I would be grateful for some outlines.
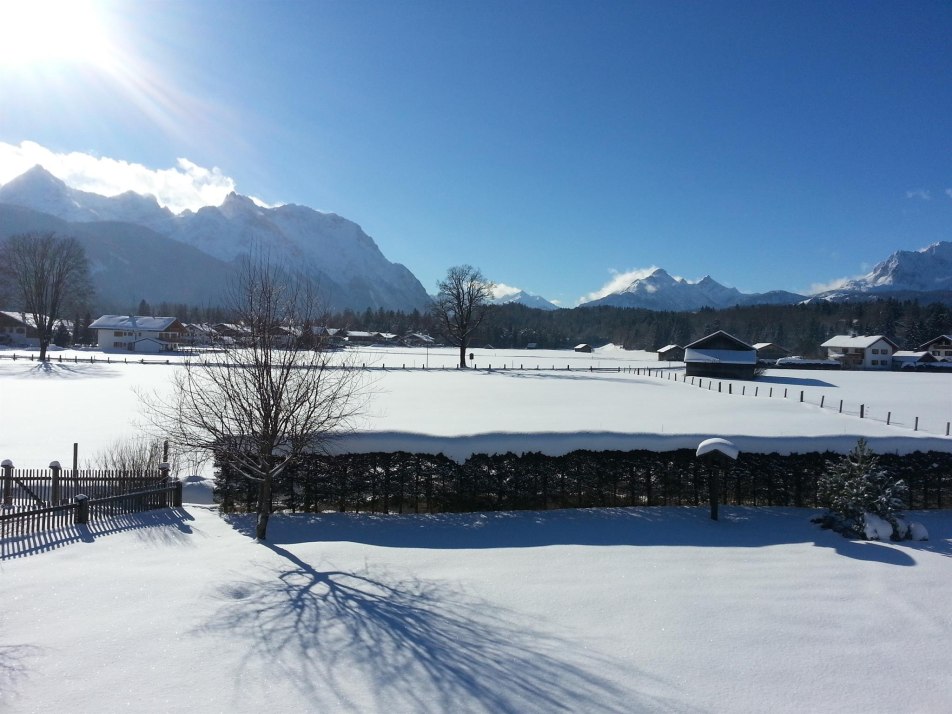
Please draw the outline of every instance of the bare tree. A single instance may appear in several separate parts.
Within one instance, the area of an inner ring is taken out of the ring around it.
[[[27,233],[9,237],[0,249],[0,266],[8,273],[14,295],[25,314],[31,317],[38,334],[41,361],[45,361],[48,347],[53,338],[54,328],[67,312],[79,308],[92,294],[88,265],[84,249],[74,237],[61,238],[52,233]]]
[[[480,270],[468,265],[450,267],[447,272],[446,278],[437,284],[438,292],[433,307],[433,312],[448,339],[459,346],[460,352],[459,367],[466,368],[466,353],[470,338],[486,315],[486,308],[492,297],[495,284],[485,279]]]
[[[184,452],[212,454],[221,465],[258,484],[256,538],[265,540],[270,516],[273,480],[304,454],[322,449],[331,438],[349,428],[362,409],[367,392],[363,373],[355,368],[347,356],[299,339],[302,326],[320,324],[310,281],[289,275],[264,257],[245,261],[231,290],[230,304],[249,332],[242,342],[188,361],[175,374],[169,396],[145,396],[148,419]]]

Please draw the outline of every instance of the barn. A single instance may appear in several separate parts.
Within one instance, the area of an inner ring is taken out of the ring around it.
[[[661,348],[658,351],[658,357],[659,361],[683,361],[684,358],[685,348],[676,344],[672,344]]]
[[[684,360],[686,367],[686,375],[717,378],[754,379],[757,365],[757,353],[754,347],[723,331],[718,331],[686,346]]]

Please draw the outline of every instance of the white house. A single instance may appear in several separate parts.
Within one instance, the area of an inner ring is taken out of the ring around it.
[[[186,330],[182,323],[176,317],[159,317],[112,315],[104,315],[90,324],[90,328],[97,330],[99,348],[106,350],[117,350],[146,353],[174,351],[183,340]]]
[[[838,361],[844,369],[890,369],[892,364],[892,355],[898,350],[899,346],[889,338],[881,335],[863,336],[838,335],[822,343],[821,347],[826,348],[829,359]]]
[[[922,350],[928,351],[938,360],[952,361],[952,336],[948,335],[941,335],[925,343],[918,348]]]

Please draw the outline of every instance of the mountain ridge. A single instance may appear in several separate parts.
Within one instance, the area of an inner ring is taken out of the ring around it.
[[[243,255],[259,250],[265,250],[275,259],[313,276],[320,285],[329,309],[391,309],[408,311],[429,309],[429,299],[422,285],[404,265],[387,260],[373,240],[354,222],[339,216],[292,204],[270,208],[260,206],[250,199],[233,192],[226,197],[220,206],[208,206],[175,214],[159,205],[155,197],[126,192],[112,198],[72,188],[40,166],[36,166],[0,187],[0,203],[29,209],[67,222],[72,227],[101,221],[149,229],[155,234],[192,248],[225,264],[232,264]],[[142,296],[156,301],[151,295],[162,290],[153,283],[142,282]],[[145,274],[145,266],[137,265],[134,254],[126,257],[131,260],[130,271]],[[115,225],[111,231],[122,231]]]

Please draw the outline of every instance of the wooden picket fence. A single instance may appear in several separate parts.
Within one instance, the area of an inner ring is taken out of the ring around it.
[[[170,480],[165,470],[135,473],[108,471],[70,471],[63,475],[60,469],[36,470],[20,470],[4,467],[0,476],[1,499],[0,504],[0,539],[23,536],[128,514],[182,505],[182,483],[178,479]]]

